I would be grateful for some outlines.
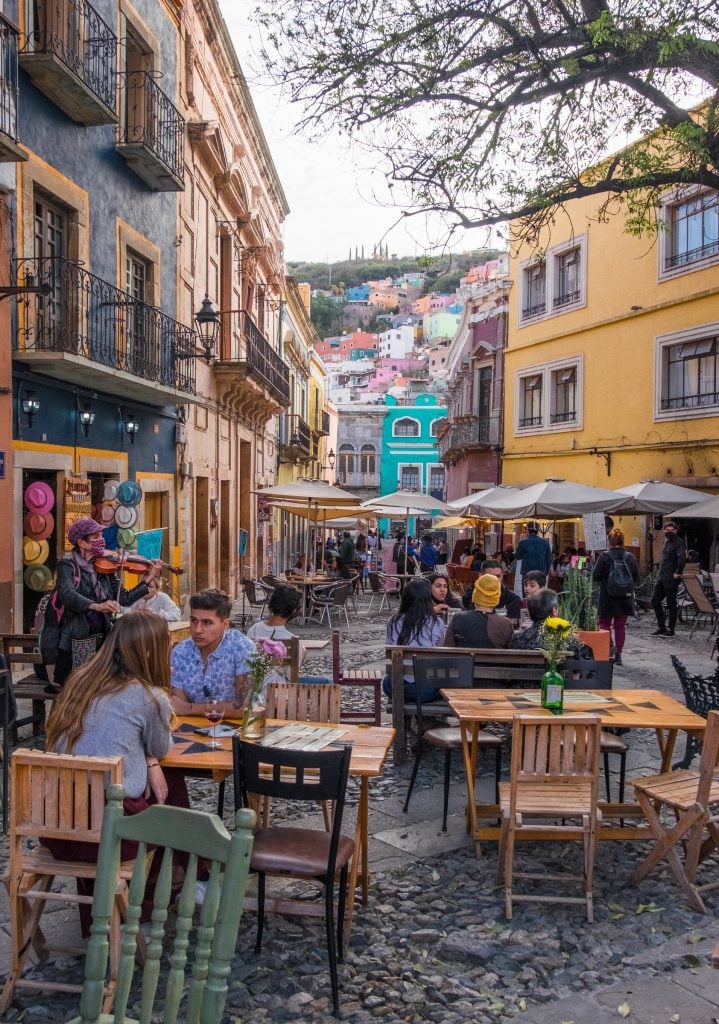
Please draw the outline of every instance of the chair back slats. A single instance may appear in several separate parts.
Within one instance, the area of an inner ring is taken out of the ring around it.
[[[712,605],[705,593],[698,577],[691,575],[683,575],[682,580],[687,593],[696,606],[697,609],[701,614],[716,615],[716,610]]]
[[[613,674],[614,662],[610,660],[602,661],[579,658],[566,658],[561,667],[565,682],[565,689],[592,689],[609,690],[613,688]]]
[[[459,654],[455,656],[443,657],[437,657],[430,654],[415,654],[412,659],[415,679],[416,689],[472,688],[474,680],[474,660],[472,655]]]
[[[324,800],[338,800],[342,773],[347,777],[351,748],[348,744],[341,750],[306,751],[280,749],[247,743],[233,737],[236,793],[241,793],[247,806],[249,794],[293,800],[317,801]]]
[[[545,778],[568,779],[596,776],[598,771],[600,747],[600,719],[596,716],[573,716],[569,718],[551,718],[535,715],[515,715],[512,748],[512,777],[520,780]]]
[[[699,779],[697,795],[697,802],[704,807],[708,806],[710,793],[719,758],[719,711],[709,711],[707,718],[707,726],[703,736],[702,750],[699,765]]]
[[[86,958],[85,979],[80,1007],[82,1024],[98,1021],[102,1007],[103,987],[109,952],[108,937],[123,838],[139,842],[139,852],[129,887],[126,921],[124,926],[114,1010],[115,1021],[125,1020],[135,966],[136,941],[147,876],[147,839],[165,847],[154,893],[150,932],[140,994],[139,1024],[151,1024],[161,1007],[162,1019],[170,1024],[177,1022],[186,976],[194,907],[194,894],[198,859],[210,862],[210,879],[196,934],[196,947],[183,1019],[189,1024],[222,1019],[226,1002],[231,959],[234,954],[250,860],[255,814],[243,809],[237,815],[235,833],[229,834],[218,817],[197,811],[158,805],[131,817],[122,816],[123,787],[114,785],[108,788],[93,906],[93,925]],[[177,849],[189,853],[188,867],[177,907],[177,925],[172,943],[165,929],[172,897],[173,853]],[[168,944],[169,972],[165,967],[162,957],[164,944]],[[164,992],[160,983],[167,976]]]
[[[325,722],[339,723],[340,714],[340,688],[335,684],[320,684],[282,683],[278,682],[267,684],[267,717],[282,720]]]

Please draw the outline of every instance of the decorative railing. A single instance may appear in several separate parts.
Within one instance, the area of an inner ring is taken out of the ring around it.
[[[51,54],[77,76],[109,109],[114,110],[116,105],[117,63],[118,40],[111,28],[86,0],[63,0],[63,3],[28,3],[26,9],[31,22],[20,53],[30,55]]]
[[[490,418],[473,416],[451,425],[448,431],[438,440],[437,445],[440,460],[447,456],[448,452],[490,443]]]
[[[321,417],[321,424],[320,433],[325,436],[329,435],[330,431],[330,417],[329,412],[323,411]]]
[[[121,133],[120,143],[129,145],[140,144],[146,146],[176,178],[182,179],[184,175],[183,139],[186,121],[155,81],[152,72],[136,71],[125,75],[125,123]]]
[[[356,472],[339,472],[337,475],[337,483],[350,489],[357,488],[379,488],[380,476],[379,472],[368,473]]]
[[[17,125],[18,67],[18,55],[19,35],[18,30],[4,15],[0,14],[0,131],[11,138],[13,142],[18,142]]]
[[[297,414],[286,414],[279,417],[279,443],[282,448],[291,449],[296,456],[301,452],[308,455],[312,454],[312,439],[309,424]]]
[[[582,292],[578,289],[563,292],[555,296],[553,303],[555,308],[570,304],[579,301]]]
[[[127,372],[148,381],[189,394],[195,394],[196,353],[197,337],[192,329],[174,320],[159,309],[138,300],[128,293],[86,271],[80,264],[63,258],[29,258],[16,261],[17,282],[21,285],[31,277],[34,283],[48,285],[48,296],[31,296],[19,306],[19,326],[15,348],[27,352],[53,352],[79,356],[112,369]]]

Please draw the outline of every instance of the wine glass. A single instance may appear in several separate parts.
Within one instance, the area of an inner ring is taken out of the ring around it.
[[[224,713],[223,702],[215,698],[208,698],[204,715],[207,720],[211,723],[212,727],[211,739],[208,745],[209,749],[217,750],[222,749],[222,745],[216,740],[216,725],[224,719]]]

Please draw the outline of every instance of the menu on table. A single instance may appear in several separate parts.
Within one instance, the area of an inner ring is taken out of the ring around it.
[[[312,750],[319,750],[335,742],[347,732],[342,729],[331,729],[310,725],[292,724],[274,729],[261,741],[261,745],[274,747],[282,749],[290,749],[307,751]]]

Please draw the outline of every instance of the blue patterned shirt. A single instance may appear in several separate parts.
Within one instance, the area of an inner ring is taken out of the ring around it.
[[[236,677],[249,672],[247,658],[255,652],[255,644],[240,631],[227,629],[217,648],[209,655],[205,666],[199,649],[191,637],[174,646],[171,659],[171,684],[174,689],[182,690],[190,703],[201,703],[207,701],[211,696],[223,701],[233,701],[236,694]]]

